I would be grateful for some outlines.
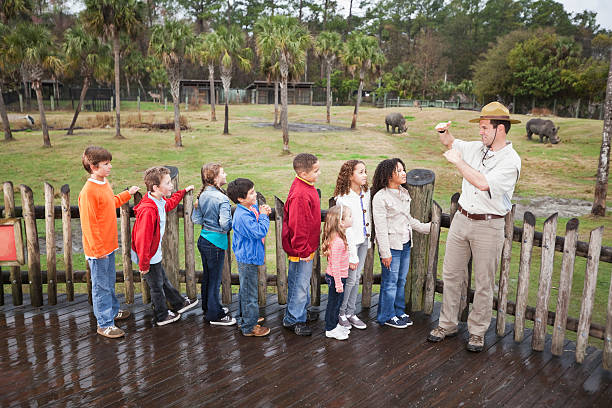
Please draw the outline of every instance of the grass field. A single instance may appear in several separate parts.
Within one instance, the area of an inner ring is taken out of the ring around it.
[[[332,125],[345,127],[347,131],[290,133],[291,155],[282,154],[282,131],[267,127],[255,127],[254,123],[273,122],[273,105],[230,105],[230,135],[223,135],[223,106],[217,110],[218,122],[209,122],[209,106],[182,112],[191,128],[183,133],[183,148],[174,147],[174,131],[152,131],[124,126],[122,130],[125,140],[114,140],[114,128],[99,128],[97,124],[110,122],[115,114],[82,113],[76,125],[84,127],[72,136],[65,136],[65,131],[51,131],[52,149],[42,149],[42,136],[39,130],[14,133],[16,141],[0,144],[0,179],[28,185],[34,190],[36,205],[43,205],[43,181],[50,182],[58,191],[62,184],[70,184],[73,204],[87,176],[80,163],[80,156],[85,147],[92,144],[104,146],[113,153],[113,170],[110,178],[116,191],[134,183],[143,187],[142,174],[147,167],[160,164],[178,166],[181,187],[193,183],[199,191],[200,181],[199,169],[203,163],[214,161],[222,163],[230,180],[236,177],[248,177],[255,182],[256,189],[270,199],[276,196],[284,200],[293,177],[292,165],[293,153],[308,152],[316,154],[320,160],[322,172],[318,185],[322,192],[324,207],[333,192],[339,168],[345,160],[358,158],[365,162],[371,177],[378,162],[385,158],[398,157],[403,159],[409,169],[424,168],[433,170],[436,175],[434,198],[447,213],[451,195],[461,189],[461,176],[442,156],[444,150],[433,128],[437,122],[453,120],[452,131],[455,136],[467,140],[478,140],[477,125],[468,123],[471,118],[477,116],[476,112],[429,108],[419,111],[413,108],[393,109],[360,108],[357,131],[349,130],[353,107],[332,107]],[[522,174],[514,194],[523,197],[548,196],[592,200],[603,123],[595,120],[558,118],[554,121],[559,124],[561,143],[555,146],[526,140],[524,124],[513,126],[509,138],[522,159]],[[610,264],[601,263],[599,273],[593,321],[604,325],[610,277]],[[592,229],[604,224],[604,245],[612,246],[612,222],[609,217],[599,218],[586,215],[580,217],[580,240],[587,241]],[[289,122],[325,124],[325,107],[289,106]],[[570,315],[578,318],[586,259],[578,257],[575,267]],[[393,110],[415,119],[408,121],[408,132],[401,135],[385,133],[384,116]],[[172,111],[163,111],[163,106],[144,102],[140,119],[144,122],[171,121]],[[529,305],[535,305],[541,251],[537,247],[533,254]],[[49,124],[57,128],[69,126],[73,112],[64,111],[48,113]],[[509,300],[515,297],[520,246],[514,243]],[[134,103],[126,103],[122,112],[122,122],[134,124],[140,120]],[[562,254],[556,254],[551,309],[555,307]],[[269,236],[268,271],[274,271],[273,237]],[[557,235],[564,235],[567,219],[559,219]],[[75,269],[84,269],[83,256],[76,256]],[[439,255],[441,261],[444,251],[445,230]],[[536,230],[541,231],[543,219],[537,219]],[[39,234],[44,235],[44,224],[39,220]],[[63,269],[62,260],[58,255],[58,269]],[[530,117],[516,115],[524,123]],[[38,115],[31,113],[38,124]],[[16,191],[17,206],[20,200]],[[59,221],[55,227],[60,231]]]

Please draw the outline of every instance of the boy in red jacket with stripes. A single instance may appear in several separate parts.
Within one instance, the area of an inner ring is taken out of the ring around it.
[[[197,299],[192,302],[186,297],[182,297],[179,291],[173,287],[167,277],[162,265],[162,239],[165,231],[166,213],[174,209],[182,199],[186,192],[193,190],[194,186],[192,185],[171,195],[173,188],[170,176],[170,171],[164,167],[153,167],[145,171],[144,179],[147,189],[147,194],[134,209],[136,219],[132,233],[132,260],[139,265],[140,272],[150,288],[152,303],[157,326],[162,326],[180,320],[180,314],[198,305]],[[167,309],[166,300],[171,305],[173,312]]]

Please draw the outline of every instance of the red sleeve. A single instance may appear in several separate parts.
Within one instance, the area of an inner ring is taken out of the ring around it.
[[[289,217],[288,225],[293,234],[291,241],[291,246],[300,258],[306,258],[310,256],[309,244],[309,230],[308,226],[312,224],[311,220],[308,219],[312,212],[307,200],[301,197],[295,197],[288,209]]]
[[[168,212],[172,210],[177,207],[180,202],[183,198],[186,192],[184,188],[183,190],[180,190],[175,193],[170,197],[165,199],[166,202],[165,207],[166,212]]]
[[[150,249],[154,231],[157,221],[158,215],[155,209],[143,209],[140,213],[138,219],[134,226],[133,243],[134,248],[139,258],[139,269],[142,271],[148,271],[150,267],[150,260],[152,255]]]

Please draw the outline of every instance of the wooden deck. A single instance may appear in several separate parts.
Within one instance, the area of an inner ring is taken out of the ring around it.
[[[515,406],[578,407],[612,407],[612,373],[601,368],[601,351],[589,347],[584,364],[575,364],[574,343],[567,342],[563,356],[555,358],[550,352],[550,336],[544,353],[531,350],[531,331],[527,332],[523,343],[515,344],[510,324],[505,337],[496,337],[493,323],[486,337],[486,351],[476,354],[465,351],[466,327],[462,324],[461,335],[438,344],[427,343],[424,338],[437,319],[439,304],[431,316],[416,314],[414,326],[404,330],[378,326],[374,321],[377,299],[373,299],[374,307],[359,314],[369,324],[366,331],[353,330],[349,340],[342,342],[324,338],[323,311],[311,337],[299,337],[281,327],[284,306],[277,305],[275,296],[268,296],[268,305],[260,311],[273,331],[266,338],[244,338],[235,327],[212,327],[203,321],[201,308],[186,314],[180,322],[160,328],[153,327],[151,305],[143,305],[139,297],[130,308],[134,316],[118,325],[126,330],[126,338],[118,340],[105,339],[95,333],[96,322],[85,295],[78,295],[74,302],[67,303],[62,295],[57,306],[12,306],[10,296],[0,308],[0,406],[90,406],[205,407],[258,406],[274,407],[305,406],[345,407]],[[237,298],[230,308],[235,311]]]

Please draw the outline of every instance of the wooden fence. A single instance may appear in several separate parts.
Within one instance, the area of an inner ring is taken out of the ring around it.
[[[497,314],[497,334],[504,335],[507,315],[515,315],[514,338],[519,342],[523,339],[526,320],[533,321],[532,349],[543,351],[547,326],[553,326],[551,353],[561,355],[566,330],[577,332],[576,361],[583,362],[589,336],[604,340],[603,367],[612,369],[612,284],[608,296],[606,327],[594,324],[591,320],[598,269],[601,263],[612,264],[612,247],[601,247],[603,226],[592,230],[589,243],[578,241],[578,219],[572,219],[567,223],[565,237],[556,236],[557,214],[553,214],[545,221],[542,232],[535,231],[535,217],[529,212],[525,213],[522,227],[514,227],[514,208],[505,218],[505,239],[500,270],[499,289],[493,307]],[[74,282],[87,282],[91,301],[90,267],[85,271],[73,271],[71,219],[79,217],[78,207],[71,204],[70,189],[67,184],[60,188],[61,205],[55,205],[55,190],[49,183],[44,184],[44,206],[35,206],[31,187],[19,185],[22,207],[14,207],[14,184],[4,182],[4,218],[23,217],[27,246],[27,273],[19,267],[10,267],[9,274],[1,273],[3,283],[10,283],[14,305],[23,304],[22,282],[28,282],[32,306],[43,306],[43,284],[47,284],[48,304],[56,304],[58,282],[65,284],[68,302],[74,300]],[[439,241],[441,228],[448,228],[457,209],[459,193],[452,195],[449,214],[443,214],[440,205],[433,200],[433,173],[414,170],[409,173],[413,215],[420,220],[432,220],[430,236],[415,233],[409,274],[406,286],[408,309],[432,314],[436,292],[443,293],[443,282],[437,278]],[[186,294],[193,300],[197,295],[196,282],[200,281],[202,272],[195,269],[194,227],[190,217],[193,207],[193,193],[189,192],[177,209],[168,213],[163,245],[165,269],[172,284],[186,283]],[[275,196],[270,220],[274,222],[276,273],[269,273],[265,264],[259,268],[258,287],[260,305],[265,305],[268,286],[275,286],[279,304],[285,304],[287,299],[287,257],[281,245],[283,202]],[[117,282],[123,282],[126,303],[134,303],[134,285],[140,281],[143,302],[148,303],[150,299],[148,288],[137,271],[132,269],[130,255],[133,206],[140,201],[141,195],[137,192],[131,204],[127,203],[117,210],[120,227],[123,270],[117,272]],[[568,316],[575,256],[587,258],[579,318]],[[375,250],[374,243],[368,252],[362,277],[362,307],[371,307],[372,287],[380,282],[380,274],[373,274]],[[533,247],[542,247],[537,301],[535,306],[527,305]],[[521,243],[516,303],[508,299],[508,280],[513,240]],[[231,273],[231,248],[227,253],[222,279],[222,303],[231,303],[231,285],[239,284],[238,275]],[[555,251],[563,254],[556,310],[549,311]],[[322,283],[320,255],[317,250],[314,260],[311,295],[313,305],[320,305],[320,288]],[[55,220],[61,217],[65,271],[58,271],[56,265]],[[41,260],[36,219],[45,219],[46,255],[46,270],[41,270]],[[463,289],[460,319],[466,321],[468,307],[474,296],[469,277]],[[179,268],[179,217],[184,218],[185,270]],[[0,285],[0,305],[4,305],[4,288]],[[322,210],[320,219],[324,221],[327,210]],[[178,175],[173,181],[178,186]],[[467,271],[471,276],[471,263]]]

